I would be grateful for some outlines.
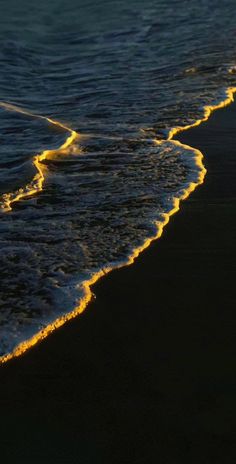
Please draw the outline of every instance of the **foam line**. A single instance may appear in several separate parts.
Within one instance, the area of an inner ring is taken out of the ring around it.
[[[184,144],[177,140],[173,140],[174,135],[199,125],[210,117],[211,113],[217,109],[227,106],[234,101],[234,93],[236,92],[236,88],[229,87],[225,93],[225,99],[214,105],[208,105],[203,108],[203,117],[197,120],[192,124],[183,127],[179,126],[171,129],[168,135],[168,141],[172,141],[173,144],[195,153],[196,161],[197,166],[200,168],[199,177],[197,182],[191,182],[187,188],[182,190],[179,197],[174,198],[172,210],[163,214],[163,218],[161,222],[156,222],[157,231],[156,234],[149,238],[140,246],[132,251],[126,262],[120,263],[113,267],[109,267],[102,269],[91,277],[91,278],[83,283],[84,296],[79,305],[72,311],[58,318],[27,340],[21,343],[10,353],[0,357],[0,363],[5,363],[10,360],[23,354],[29,349],[45,338],[56,329],[83,312],[88,304],[91,300],[92,296],[91,286],[102,277],[114,269],[120,268],[124,266],[131,265],[134,261],[144,249],[148,248],[151,242],[161,237],[165,226],[169,223],[170,217],[178,211],[180,207],[180,201],[186,199],[195,189],[199,185],[203,183],[206,172],[206,170],[203,164],[203,154],[197,149]],[[154,138],[153,142],[159,144],[165,144],[167,140],[155,140]]]
[[[205,105],[203,108],[203,114],[202,118],[197,119],[194,123],[188,125],[182,126],[178,126],[173,128],[169,131],[167,140],[172,140],[174,136],[181,132],[182,132],[200,125],[202,123],[208,120],[212,112],[216,110],[227,106],[234,101],[234,94],[236,91],[236,87],[230,87],[225,90],[225,98],[219,102],[213,105]]]
[[[59,148],[52,150],[45,150],[41,153],[34,156],[33,160],[33,164],[36,169],[36,173],[30,183],[14,192],[6,193],[1,196],[3,200],[1,206],[1,212],[5,213],[12,210],[12,204],[21,200],[27,197],[34,195],[39,192],[43,190],[43,184],[45,180],[44,167],[43,169],[42,161],[45,160],[52,155],[65,154],[67,149],[79,138],[79,134],[65,125],[59,122],[47,117],[40,115],[36,114],[18,106],[5,102],[0,102],[0,106],[4,108],[5,110],[20,113],[28,116],[47,121],[50,124],[57,126],[65,131],[69,132],[69,135],[63,144]]]

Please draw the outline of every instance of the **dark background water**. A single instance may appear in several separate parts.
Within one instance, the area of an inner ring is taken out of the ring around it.
[[[227,73],[229,66],[234,65],[236,33],[235,24],[235,2],[226,0],[191,1],[129,1],[96,2],[70,1],[42,1],[39,6],[24,0],[19,4],[12,1],[4,3],[1,16],[1,94],[3,98],[69,122],[79,131],[96,131],[101,137],[102,133],[121,133],[123,137],[129,132],[137,134],[139,129],[169,125],[195,116],[200,104],[213,99],[217,91],[232,79]]]
[[[75,145],[73,153],[46,162],[47,175],[43,193],[15,205],[12,212],[1,216],[0,230],[1,276],[0,322],[2,354],[58,316],[72,308],[81,291],[74,287],[96,270],[126,259],[131,250],[155,232],[154,220],[161,219],[161,214],[171,208],[173,199],[192,180],[197,180],[198,174],[191,151],[177,150],[168,142],[159,148],[150,142],[151,137],[164,137],[170,127],[193,122],[201,113],[202,105],[222,98],[224,88],[235,83],[236,29],[236,6],[234,1],[140,1],[105,1],[101,2],[65,1],[41,1],[38,5],[24,0],[19,3],[14,1],[1,1],[0,36],[0,100],[24,107],[35,113],[61,121],[81,134],[88,136]],[[0,116],[1,143],[0,152],[0,194],[13,192],[30,181],[36,172],[32,164],[33,156],[45,149],[59,146],[67,134],[41,120],[1,109]]]

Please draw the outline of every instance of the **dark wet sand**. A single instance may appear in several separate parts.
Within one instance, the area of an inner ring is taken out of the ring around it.
[[[96,300],[83,315],[66,325],[21,358],[0,368],[0,462],[4,464],[15,463],[52,464],[188,464],[227,464],[236,462],[236,368],[235,241],[236,103],[228,108],[215,112],[206,124],[182,134],[179,138],[183,142],[199,148],[205,155],[205,164],[208,170],[206,181],[181,206],[181,211],[172,218],[162,237],[140,256],[134,265],[112,273],[95,285]]]

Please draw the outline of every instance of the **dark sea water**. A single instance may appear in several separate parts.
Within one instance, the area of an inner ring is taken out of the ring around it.
[[[235,84],[236,60],[236,0],[158,0],[136,1],[55,0],[38,2],[1,0],[0,31],[0,135],[0,202],[2,209],[0,220],[1,289],[0,296],[0,355],[6,354],[19,344],[77,306],[84,294],[83,282],[99,271],[127,262],[134,249],[141,246],[147,238],[155,236],[166,213],[173,208],[174,200],[180,197],[191,182],[198,183],[200,172],[194,151],[164,140],[171,128],[192,123],[201,116],[204,105],[220,101],[227,87]],[[45,179],[40,193],[38,173],[34,161],[36,156],[44,151],[56,149],[40,164]],[[80,134],[67,149],[57,150],[71,134],[68,128]],[[22,191],[23,198],[6,209],[7,199],[16,197]],[[35,195],[26,197],[25,193],[34,187],[36,191]],[[61,123],[60,127],[45,119],[45,117]],[[162,144],[156,144],[154,139],[163,139]]]

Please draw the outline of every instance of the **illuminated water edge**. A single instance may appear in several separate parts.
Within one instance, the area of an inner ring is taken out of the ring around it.
[[[44,170],[42,162],[51,156],[66,154],[75,141],[79,138],[79,134],[65,125],[48,117],[36,114],[18,106],[5,102],[0,102],[0,106],[4,108],[5,110],[19,113],[39,119],[45,120],[50,124],[54,125],[60,128],[69,133],[69,135],[66,139],[64,143],[58,148],[49,150],[45,150],[41,153],[36,155],[33,159],[33,164],[36,169],[36,173],[33,178],[31,182],[25,186],[11,193],[6,193],[2,195],[3,200],[2,204],[0,203],[1,212],[5,213],[12,210],[12,204],[21,200],[25,198],[36,194],[43,190],[43,184],[45,180]]]
[[[178,197],[174,197],[172,208],[166,213],[162,214],[162,221],[155,221],[156,233],[147,239],[138,247],[134,249],[124,262],[118,263],[113,266],[101,269],[90,278],[82,283],[83,296],[78,306],[71,311],[59,317],[28,339],[20,343],[10,352],[0,357],[0,363],[5,363],[13,358],[20,356],[29,349],[45,338],[56,329],[60,327],[71,319],[82,313],[92,298],[91,286],[102,277],[114,269],[120,268],[124,266],[131,265],[141,252],[149,246],[151,242],[157,239],[162,235],[164,228],[168,223],[171,216],[177,212],[180,208],[180,201],[186,199],[195,189],[199,185],[203,183],[206,174],[206,170],[203,164],[203,154],[197,149],[173,139],[173,137],[179,133],[197,126],[208,120],[212,112],[228,105],[234,101],[234,94],[236,91],[236,87],[230,87],[226,89],[224,97],[221,101],[213,105],[207,105],[203,107],[203,116],[190,125],[173,127],[169,132],[167,140],[175,145],[190,151],[195,155],[195,166],[199,168],[199,174],[197,182],[190,182],[187,188],[181,190]],[[67,149],[80,136],[76,132],[70,129],[66,126],[51,119],[31,113],[18,107],[4,103],[0,103],[6,109],[19,112],[44,119],[53,124],[57,125],[70,132],[70,136],[66,140],[64,144],[56,150],[45,150],[42,154],[38,155],[34,159],[34,163],[37,169],[39,176],[37,180],[39,180],[38,189],[30,191],[29,194],[22,192],[22,196],[18,195],[10,202],[9,209],[3,210],[6,212],[11,210],[11,204],[27,196],[32,195],[43,189],[44,176],[40,166],[40,161],[46,158],[53,153],[57,153]],[[153,142],[159,145],[165,144],[166,140],[159,140],[153,139]],[[35,163],[36,159],[39,164]],[[39,159],[42,155],[44,157]]]

